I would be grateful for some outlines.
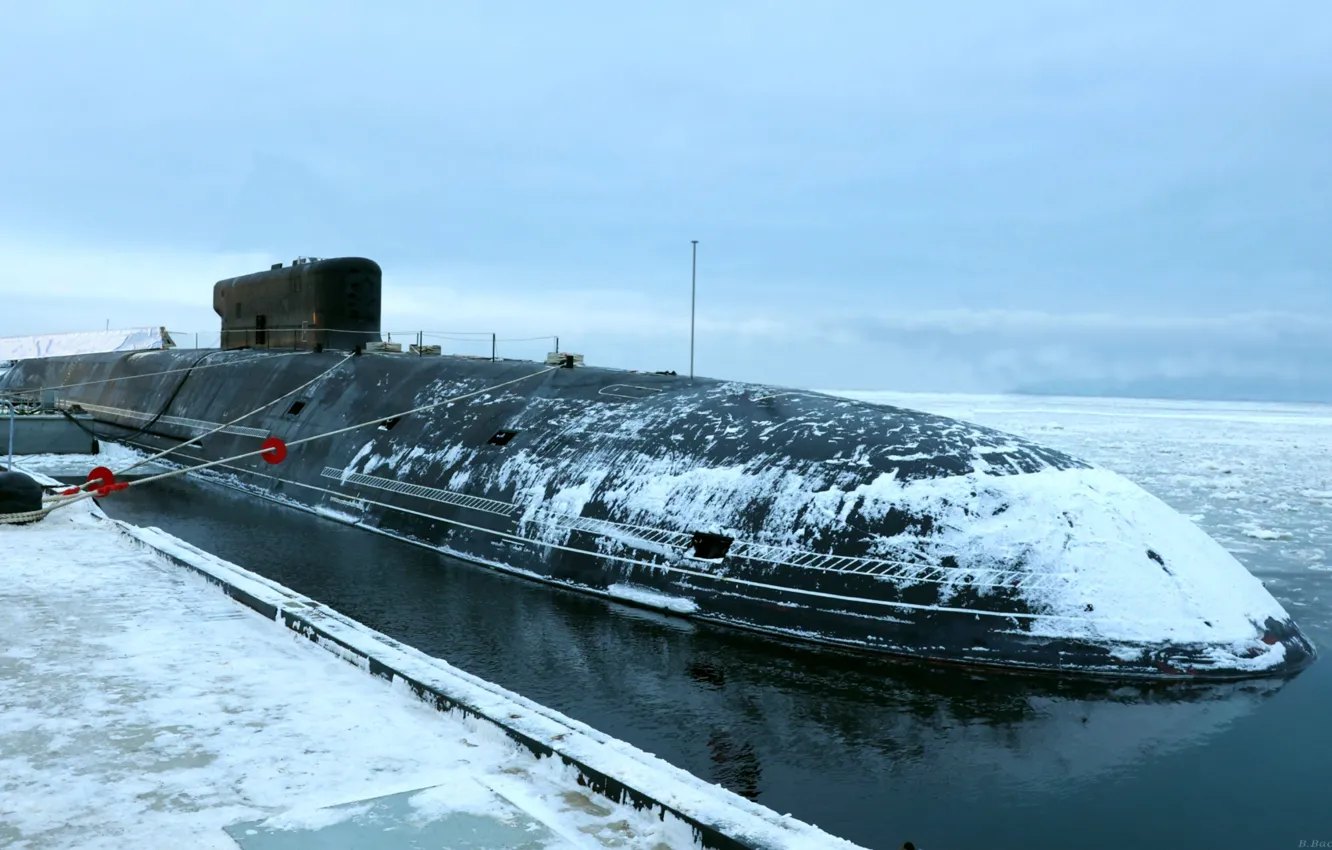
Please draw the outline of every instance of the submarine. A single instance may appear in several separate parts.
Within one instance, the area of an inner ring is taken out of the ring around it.
[[[1316,649],[1262,583],[1216,541],[1156,497],[1112,471],[1005,432],[922,412],[785,387],[589,366],[577,355],[554,352],[545,362],[442,354],[421,343],[405,351],[381,338],[382,269],[372,259],[302,259],[215,283],[212,300],[221,321],[220,347],[23,359],[0,379],[0,391],[53,396],[62,410],[91,415],[97,436],[153,452],[175,449],[168,459],[183,466],[215,464],[197,474],[247,492],[528,579],[773,637],[933,662],[1106,678],[1230,680],[1295,674],[1316,659]],[[285,447],[281,464],[254,453],[276,437]]]

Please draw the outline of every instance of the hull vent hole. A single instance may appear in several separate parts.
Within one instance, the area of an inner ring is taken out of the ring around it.
[[[306,405],[306,402],[302,401],[295,401],[290,406],[286,414],[287,415],[293,417],[298,416]]]
[[[509,442],[517,435],[518,431],[508,430],[499,430],[488,441],[489,445],[504,446]]]
[[[725,558],[733,542],[733,538],[723,535],[701,532],[694,532],[691,543],[695,558],[707,560],[715,560]]]
[[[400,421],[401,417],[394,417],[384,421],[378,426],[379,430],[389,431],[393,429],[396,425]]]

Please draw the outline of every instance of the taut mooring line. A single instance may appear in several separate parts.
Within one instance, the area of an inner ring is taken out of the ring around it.
[[[552,372],[561,367],[549,367],[532,373],[428,404],[342,428],[295,440],[288,444],[275,437],[269,437],[260,449],[127,482],[116,482],[111,471],[102,466],[92,471],[87,484],[64,491],[40,510],[18,514],[0,515],[0,524],[28,522],[42,518],[58,508],[95,496],[104,496],[117,491],[150,483],[252,457],[261,456],[269,463],[276,464],[284,460],[290,447],[338,435],[450,404]],[[281,398],[264,406],[270,406]]]

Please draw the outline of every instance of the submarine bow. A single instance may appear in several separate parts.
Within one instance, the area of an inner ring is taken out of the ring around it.
[[[1116,473],[998,431],[912,411],[745,384],[721,384],[709,389],[687,387],[639,400],[632,414],[613,424],[586,413],[572,435],[514,454],[496,473],[514,495],[532,538],[567,545],[575,530],[556,517],[599,517],[598,552],[640,558],[663,529],[682,535],[672,542],[695,555],[674,562],[684,573],[675,590],[722,586],[721,593],[762,599],[769,609],[765,622],[795,636],[842,640],[861,626],[850,642],[893,652],[977,663],[1171,675],[1231,675],[1301,666],[1313,654],[1284,609],[1238,561],[1190,521]],[[701,553],[700,539],[727,550]],[[652,569],[634,577],[656,587]]]

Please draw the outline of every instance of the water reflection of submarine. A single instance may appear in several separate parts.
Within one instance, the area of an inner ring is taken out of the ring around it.
[[[758,800],[761,792],[762,769],[757,752],[752,744],[746,741],[739,741],[733,733],[723,729],[714,729],[709,736],[707,743],[713,767],[711,781],[751,800]]]
[[[685,654],[677,671],[691,684],[675,710],[682,715],[682,728],[708,729],[712,779],[742,794],[764,792],[762,762],[780,751],[783,769],[823,770],[834,762],[841,777],[882,776],[886,763],[911,780],[912,792],[987,797],[998,786],[1061,794],[1068,782],[1088,782],[1203,743],[1258,709],[1289,680],[1273,679],[1226,683],[1133,684],[1089,681],[1045,680],[964,670],[946,670],[821,652],[819,665],[809,663],[809,651],[792,646],[776,651],[729,641],[725,652],[699,652],[699,643],[669,646],[670,654]],[[866,789],[867,802],[880,793]]]
[[[710,688],[719,689],[725,686],[726,680],[724,670],[718,665],[711,662],[700,660],[694,660],[689,664],[687,672],[691,679]]]
[[[644,621],[682,633],[692,634],[699,628],[695,622],[656,608],[643,607],[641,603],[625,600],[621,600],[613,597],[608,600],[610,606],[616,614],[632,619]]]
[[[729,729],[714,725],[708,737],[707,744],[711,765],[710,780],[736,793],[756,801],[761,793],[762,768],[757,750],[752,743],[739,737]],[[694,659],[688,664],[687,671],[689,678],[710,690],[722,690],[726,684],[726,675],[719,663],[701,659]]]
[[[1166,689],[1138,686],[1071,689],[1054,684],[1003,682],[1004,677],[945,676],[933,682],[915,676],[884,680],[874,688],[866,677],[826,675],[766,685],[763,715],[752,718],[767,729],[749,731],[750,736],[775,737],[796,763],[820,764],[836,752],[842,772],[871,775],[881,772],[885,756],[911,775],[912,785],[925,794],[932,785],[938,793],[985,798],[997,785],[1058,791],[1067,782],[1086,782],[1204,742],[1254,711],[1286,683],[1284,679]],[[732,666],[730,691],[754,691]],[[785,712],[779,709],[790,685],[814,691],[787,699]]]

